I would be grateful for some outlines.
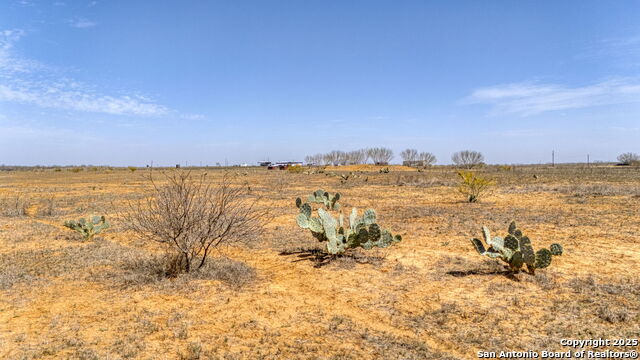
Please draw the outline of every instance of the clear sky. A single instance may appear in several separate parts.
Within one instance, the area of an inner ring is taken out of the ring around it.
[[[594,160],[614,160],[620,152],[640,152],[640,1],[424,1],[293,1],[1,0],[0,5],[0,164],[108,164],[113,165],[176,164],[254,163],[259,160],[302,160],[305,155],[333,150],[352,150],[363,147],[388,146],[397,153],[408,147],[436,154],[439,164],[450,163],[451,152],[467,149],[482,151],[488,163],[549,163],[552,148],[559,162]]]

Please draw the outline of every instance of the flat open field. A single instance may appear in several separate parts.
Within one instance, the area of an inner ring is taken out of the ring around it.
[[[567,166],[548,167],[484,168],[477,172],[497,181],[492,193],[471,205],[456,190],[458,179],[454,168],[438,167],[421,172],[408,168],[391,166],[389,174],[372,167],[326,169],[327,173],[301,174],[254,168],[230,168],[234,183],[248,187],[273,216],[264,232],[241,244],[219,247],[205,271],[169,279],[158,274],[156,261],[163,248],[157,243],[142,240],[124,227],[122,215],[128,201],[150,193],[143,170],[111,169],[2,171],[0,179],[0,359],[209,359],[279,358],[356,359],[473,359],[478,351],[571,350],[560,345],[560,339],[640,338],[640,167],[591,167]],[[354,252],[353,256],[318,260],[313,250],[320,246],[308,231],[297,227],[295,197],[304,197],[318,188],[340,193],[344,210],[376,208],[380,225],[403,236],[403,241],[389,248]],[[494,234],[504,235],[513,218],[537,248],[563,243],[565,253],[533,276],[523,273],[510,276],[501,263],[478,255],[468,239],[481,236],[480,226],[487,225]],[[91,242],[83,242],[79,235],[62,226],[63,222],[92,214],[106,215],[113,226]],[[328,172],[359,171],[358,176],[343,182]],[[224,169],[194,169],[222,178]]]

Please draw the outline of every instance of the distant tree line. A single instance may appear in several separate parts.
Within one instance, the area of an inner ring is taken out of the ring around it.
[[[304,157],[307,164],[323,165],[346,165],[365,164],[371,162],[375,164],[387,164],[393,159],[394,154],[391,149],[384,147],[377,147],[373,148],[365,148],[347,152],[336,150],[323,154],[321,153]],[[414,148],[409,148],[402,151],[399,155],[402,159],[404,165],[411,166],[429,166],[437,163],[437,158],[431,152],[420,152]],[[452,154],[451,159],[454,165],[461,168],[471,169],[483,165],[485,160],[481,152],[470,150],[462,150]],[[636,164],[640,163],[640,155],[630,152],[619,155],[617,159],[619,164],[626,165]]]
[[[365,164],[371,161],[375,164],[388,164],[393,158],[394,154],[391,149],[383,147],[376,147],[374,148],[370,148],[360,149],[348,152],[336,150],[323,154],[322,153],[311,155],[305,157],[305,162],[310,164],[321,165],[348,165]]]
[[[307,164],[321,165],[346,165],[365,164],[370,161],[375,164],[387,164],[393,159],[394,154],[391,149],[384,147],[369,148],[361,149],[347,152],[336,150],[326,153],[321,153],[304,157]],[[408,166],[429,166],[435,164],[437,160],[436,156],[429,152],[420,152],[415,149],[409,148],[399,153],[403,163]],[[455,152],[452,156],[452,162],[457,166],[465,168],[472,168],[484,164],[484,156],[479,151],[466,150]]]

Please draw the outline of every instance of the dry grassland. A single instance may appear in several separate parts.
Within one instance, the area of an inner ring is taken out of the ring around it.
[[[478,350],[569,350],[558,343],[561,338],[640,338],[640,169],[627,167],[518,167],[512,170],[489,167],[479,171],[498,182],[492,193],[473,205],[456,192],[456,170],[442,166],[420,172],[395,166],[385,175],[372,166],[326,169],[330,172],[357,171],[360,176],[345,181],[326,174],[298,174],[260,169],[231,169],[235,183],[246,186],[271,209],[273,220],[262,234],[242,245],[222,247],[204,271],[168,279],[159,271],[162,252],[158,244],[145,242],[125,230],[120,217],[127,201],[149,194],[141,170],[23,171],[0,171],[0,359],[281,359],[473,359]],[[319,188],[342,193],[342,207],[376,208],[381,226],[403,235],[403,241],[394,246],[330,260],[317,257],[318,242],[295,224],[295,200]],[[534,276],[521,273],[510,277],[501,264],[476,254],[468,238],[479,236],[482,224],[503,235],[510,220],[515,218],[537,248],[559,241],[566,253]],[[113,226],[90,243],[61,225],[63,221],[90,214],[106,215]],[[207,169],[211,177],[221,177],[224,171]]]

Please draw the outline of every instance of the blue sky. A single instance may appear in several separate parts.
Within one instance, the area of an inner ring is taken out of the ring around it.
[[[548,163],[552,148],[559,162],[583,162],[589,153],[592,160],[613,160],[621,153],[640,150],[640,1],[135,1],[5,0],[0,3],[0,164],[108,164],[113,165],[176,164],[254,163],[259,160],[302,160],[307,154],[385,145],[397,153],[408,147],[436,154],[439,164],[449,163],[452,152],[467,149],[482,151],[488,163]]]

